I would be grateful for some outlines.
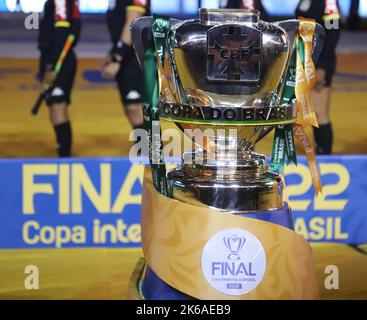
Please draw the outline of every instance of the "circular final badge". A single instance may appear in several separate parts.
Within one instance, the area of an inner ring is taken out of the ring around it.
[[[260,241],[252,234],[245,230],[237,228],[226,229],[214,235],[206,244],[203,251],[201,261],[202,271],[206,279],[211,286],[223,294],[231,296],[235,296],[247,294],[256,288],[262,280],[266,269],[266,257],[264,249]]]

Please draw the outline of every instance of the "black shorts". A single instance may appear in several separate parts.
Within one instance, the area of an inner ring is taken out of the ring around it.
[[[326,41],[318,62],[318,67],[326,71],[324,82],[325,87],[331,87],[332,85],[333,77],[335,73],[337,65],[337,56],[336,51],[337,45],[339,41],[340,35],[340,30],[326,30]]]
[[[60,72],[57,76],[56,80],[53,86],[50,91],[46,93],[45,100],[48,106],[51,106],[56,103],[60,103],[65,102],[69,105],[71,102],[71,94],[73,86],[76,73],[77,65],[77,60],[74,51],[70,51],[65,59]],[[41,56],[41,62],[40,69],[41,79],[42,81],[46,66],[45,61]]]
[[[334,75],[336,71],[337,61],[336,55],[334,56],[330,56],[328,61],[327,66],[323,67],[319,67],[324,70],[325,70],[325,80],[324,78],[325,87],[331,87],[332,85]]]
[[[122,61],[120,69],[116,77],[116,80],[120,94],[121,99],[124,105],[124,106],[135,103],[139,103],[143,102],[142,83],[143,85],[143,74],[135,55],[132,55]]]

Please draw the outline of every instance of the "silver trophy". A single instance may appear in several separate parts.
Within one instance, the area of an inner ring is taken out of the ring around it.
[[[283,186],[279,175],[270,172],[264,155],[253,152],[253,147],[275,127],[274,123],[286,124],[294,121],[296,114],[295,104],[280,105],[279,89],[284,80],[299,24],[298,19],[272,23],[268,23],[260,20],[260,13],[255,10],[201,9],[199,20],[182,21],[171,19],[171,26],[166,43],[166,59],[169,66],[163,76],[170,81],[171,90],[175,93],[175,99],[168,101],[161,97],[161,118],[176,123],[180,129],[189,127],[204,132],[212,128],[213,136],[206,136],[205,142],[196,152],[184,154],[181,167],[168,173],[168,179],[173,182],[173,197],[178,200],[197,205],[202,205],[236,213],[264,211],[278,209],[283,206],[282,197]],[[143,64],[146,44],[151,40],[152,17],[144,17],[135,21],[132,26],[132,38],[139,62]],[[315,61],[319,55],[325,39],[325,33],[321,25],[316,25],[313,55]]]
[[[296,115],[296,108],[294,104],[280,104],[280,94],[285,78],[299,26],[298,19],[272,23],[261,21],[259,12],[254,10],[201,9],[199,19],[184,21],[172,19],[166,41],[164,77],[169,83],[170,94],[160,96],[160,118],[173,122],[182,130],[189,128],[201,132],[212,131],[203,141],[195,140],[199,147],[196,151],[183,154],[182,166],[167,173],[168,180],[173,187],[172,194],[174,199],[199,206],[204,206],[242,216],[259,216],[263,213],[271,212],[273,221],[291,228],[290,210],[283,200],[283,183],[279,174],[271,172],[264,156],[253,151],[255,144],[268,134],[276,125],[286,125],[294,122]],[[132,24],[132,40],[139,62],[143,64],[146,49],[151,40],[152,17],[141,17]],[[316,61],[322,49],[325,38],[325,30],[317,23],[313,45],[313,60]],[[225,243],[234,259],[243,244],[243,239],[226,239]],[[282,217],[282,212],[289,216],[287,222],[277,222],[277,214]]]

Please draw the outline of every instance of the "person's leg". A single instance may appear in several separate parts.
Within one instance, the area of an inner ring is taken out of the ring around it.
[[[66,102],[61,102],[59,103],[55,103],[50,106],[49,111],[49,115],[51,123],[53,126],[56,136],[57,150],[59,157],[71,157],[72,137],[72,131],[67,109],[68,109]]]
[[[73,51],[69,53],[66,59],[52,91],[47,95],[46,101],[49,107],[49,118],[55,132],[58,156],[61,157],[70,157],[72,148],[72,130],[68,112],[68,106],[71,101],[71,94],[76,73],[77,63],[76,57]]]
[[[117,84],[118,86],[122,104],[126,115],[134,131],[129,136],[130,141],[133,141],[134,146],[136,149],[134,152],[135,156],[139,156],[141,154],[141,150],[140,146],[142,138],[140,130],[134,130],[136,129],[144,129],[143,113],[142,104],[143,100],[142,95],[142,80],[143,75],[135,56],[132,56],[122,62],[120,70],[116,77]]]
[[[136,129],[145,129],[143,121],[143,117],[142,104],[140,103],[128,103],[130,104],[125,104],[125,112],[129,119],[134,131],[133,130],[133,135],[129,135],[131,140],[135,146],[134,148],[137,148],[135,152],[135,156],[139,157],[142,153],[142,150],[145,150],[149,147],[145,147],[140,144],[148,143],[148,141],[144,140],[146,139],[142,140],[141,131]]]
[[[351,2],[349,16],[347,21],[349,26],[352,30],[358,30],[359,28],[360,20],[359,13],[360,1],[358,0],[352,0]]]
[[[142,72],[134,55],[127,60],[122,63],[120,71],[116,78],[118,85],[121,98],[125,111],[126,116],[128,117],[129,121],[134,129],[142,127],[143,123],[142,98]]]
[[[314,133],[317,151],[318,154],[332,154],[333,137],[333,133],[330,116],[330,109],[331,91],[331,87],[325,87],[320,91],[313,91],[313,99],[315,107],[315,111],[318,119],[319,128],[314,128]]]
[[[133,128],[141,128],[143,124],[143,117],[142,104],[140,103],[130,103],[125,105],[125,111],[128,118]]]

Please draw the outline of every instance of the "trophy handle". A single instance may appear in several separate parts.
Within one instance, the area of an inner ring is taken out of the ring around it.
[[[326,33],[324,28],[321,24],[316,23],[314,38],[313,43],[312,57],[315,65],[316,65],[323,49],[326,38]],[[291,49],[295,40],[296,35],[298,31],[300,21],[295,19],[291,19],[293,20],[288,20],[276,22],[274,24],[284,29],[288,34],[290,41]]]
[[[152,28],[153,16],[145,16],[134,20],[130,27],[130,31],[134,50],[139,63],[141,67],[143,66],[146,49],[148,48],[152,41],[152,31],[151,33]],[[182,22],[181,20],[171,18],[170,20],[171,28],[178,24]]]
[[[324,28],[321,24],[316,23],[314,38],[313,42],[312,57],[315,65],[316,65],[323,49],[326,38],[326,33]],[[282,28],[287,32],[290,42],[290,47],[293,48],[293,44],[295,40],[299,27],[299,20],[294,19],[290,20],[287,20],[273,23]],[[270,133],[275,127],[268,127],[263,129],[259,136],[254,143],[254,145]]]

